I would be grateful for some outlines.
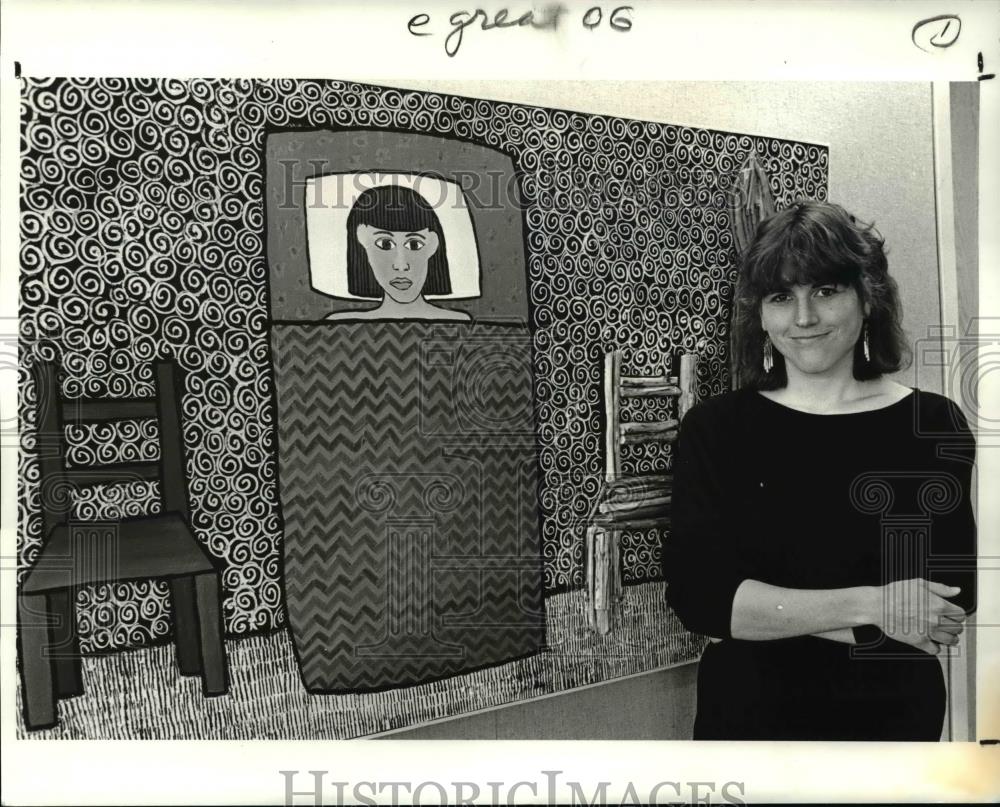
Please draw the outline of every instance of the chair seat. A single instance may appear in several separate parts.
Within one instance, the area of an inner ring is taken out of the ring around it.
[[[59,524],[52,530],[35,564],[23,583],[22,593],[31,594],[96,583],[190,575],[214,571],[215,567],[208,553],[196,539],[184,518],[176,513],[165,513],[153,516],[106,522]]]

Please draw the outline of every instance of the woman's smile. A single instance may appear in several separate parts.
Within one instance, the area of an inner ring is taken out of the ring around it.
[[[390,281],[390,285],[399,290],[404,291],[410,289],[412,285],[412,281],[406,278],[397,278]]]

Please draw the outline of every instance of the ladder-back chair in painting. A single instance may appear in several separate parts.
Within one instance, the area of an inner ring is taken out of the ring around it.
[[[622,472],[622,447],[627,444],[653,442],[672,444],[676,439],[680,421],[696,401],[697,358],[695,354],[680,354],[678,372],[674,376],[668,369],[658,375],[622,376],[622,351],[614,350],[605,354],[603,375],[605,415],[605,476],[601,491],[591,513],[586,534],[586,571],[590,625],[602,634],[609,632],[616,605],[621,597],[621,574],[619,558],[619,538],[622,531],[654,528],[667,529],[670,525],[672,474],[627,475]],[[669,417],[655,422],[621,422],[622,400],[630,397],[654,397],[671,399],[674,405],[666,407]]]
[[[164,580],[169,584],[178,667],[182,675],[200,675],[206,697],[228,692],[228,674],[223,644],[219,573],[214,561],[191,530],[180,417],[180,373],[173,360],[154,363],[156,396],[148,399],[68,399],[61,397],[56,364],[37,361],[32,368],[37,400],[37,439],[44,544],[18,590],[18,635],[25,726],[30,730],[54,726],[58,721],[57,700],[82,694],[83,684],[75,610],[77,588],[94,584],[144,580]],[[67,467],[66,425],[145,419],[158,420],[160,460],[127,464],[97,464]],[[97,522],[81,522],[72,517],[72,490],[80,486],[159,479],[161,511],[152,515]]]

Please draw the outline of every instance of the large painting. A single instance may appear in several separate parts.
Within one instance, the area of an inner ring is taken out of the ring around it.
[[[22,84],[19,530],[18,559],[22,599],[42,597],[62,620],[56,628],[25,606],[19,632],[40,631],[56,657],[21,641],[20,733],[37,738],[343,738],[369,735],[695,660],[704,640],[686,633],[664,602],[660,565],[661,525],[620,534],[621,607],[607,634],[588,623],[586,530],[604,475],[603,357],[619,350],[624,375],[645,376],[685,353],[697,355],[696,393],[702,397],[729,389],[728,329],[737,256],[731,205],[742,166],[753,153],[778,209],[798,198],[826,198],[827,149],[807,143],[338,81],[24,78]],[[111,556],[131,523],[158,513],[175,514],[208,565],[167,573],[141,552],[136,571],[93,569],[36,591],[40,563],[54,574],[52,532],[78,537],[96,520]],[[97,462],[134,475],[78,489],[51,505],[54,456],[72,469]],[[639,441],[622,447],[622,467],[638,474],[670,474],[671,448]],[[181,481],[165,479],[171,427],[162,404],[144,410],[142,400],[163,400],[165,379],[175,379]],[[638,397],[621,418],[641,423],[658,417],[653,400]],[[112,425],[92,416],[106,398],[124,402],[125,419]],[[49,400],[61,400],[59,422],[45,419]],[[46,449],[57,426],[63,454]],[[55,368],[53,384],[38,381],[45,367]]]

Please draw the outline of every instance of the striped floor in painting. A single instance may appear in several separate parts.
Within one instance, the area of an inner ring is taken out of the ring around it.
[[[585,596],[579,591],[555,595],[546,599],[548,648],[536,656],[427,684],[375,693],[343,695],[310,695],[301,684],[288,631],[226,641],[231,680],[230,694],[215,698],[202,698],[200,680],[178,676],[173,646],[160,646],[83,659],[85,694],[59,703],[60,724],[52,729],[26,733],[20,717],[20,692],[18,686],[18,737],[45,739],[337,739],[360,737],[504,705],[689,661],[700,654],[704,640],[686,633],[664,602],[662,582],[626,587],[617,626],[608,636],[598,636],[588,627]]]

